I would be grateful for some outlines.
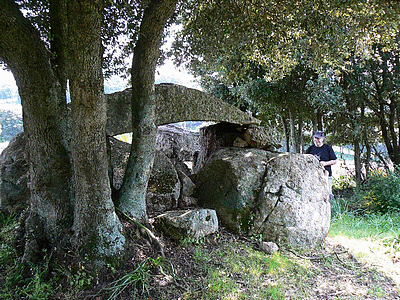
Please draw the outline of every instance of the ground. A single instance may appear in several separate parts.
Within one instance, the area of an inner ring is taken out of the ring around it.
[[[130,224],[125,224],[130,237],[131,255],[126,260],[124,266],[113,273],[108,272],[96,279],[98,283],[94,289],[84,291],[72,299],[232,299],[400,299],[399,288],[393,279],[381,272],[373,265],[355,258],[352,251],[334,239],[328,238],[323,246],[313,251],[296,250],[281,248],[277,254],[267,255],[261,251],[256,240],[234,234],[221,227],[219,232],[199,241],[187,239],[179,242],[171,240],[165,237],[161,239],[164,247],[165,260],[158,259],[153,247],[142,238],[138,238],[135,230],[130,230]],[[130,271],[130,279],[133,283],[129,285],[120,294],[116,291],[122,282],[115,283],[115,280]],[[59,294],[57,299],[71,299],[65,294]],[[113,290],[115,298],[109,298]],[[136,267],[142,261],[141,268]]]

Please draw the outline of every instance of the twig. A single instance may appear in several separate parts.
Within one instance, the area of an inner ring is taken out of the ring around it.
[[[305,256],[300,255],[294,251],[289,249],[285,249],[285,251],[289,252],[302,259],[313,260],[321,260],[325,259],[334,255],[337,257],[340,262],[344,264],[344,263],[338,256],[338,254],[343,254],[348,252],[348,251],[332,252],[334,253],[322,256],[315,256],[311,257]]]

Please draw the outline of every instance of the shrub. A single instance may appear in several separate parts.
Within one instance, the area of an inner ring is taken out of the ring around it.
[[[363,207],[368,212],[385,213],[395,211],[400,211],[400,170],[398,170],[385,173],[381,171],[376,171],[372,172],[366,182],[361,187],[357,193]]]
[[[342,190],[353,189],[356,185],[356,183],[354,179],[354,176],[348,175],[341,175],[337,178],[333,177],[332,188],[335,190]]]

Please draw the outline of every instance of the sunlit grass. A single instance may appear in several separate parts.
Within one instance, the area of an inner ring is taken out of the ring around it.
[[[207,273],[204,284],[206,288],[201,296],[197,295],[198,299],[286,299],[284,292],[285,287],[278,284],[277,277],[286,276],[291,276],[294,278],[302,278],[309,273],[307,269],[293,260],[279,253],[268,255],[251,247],[243,245],[228,245],[217,252],[209,253],[199,246],[195,252],[195,259],[202,262],[208,262],[205,265]]]
[[[362,215],[364,216],[357,215],[351,212],[344,212],[334,217],[332,221],[332,225],[330,229],[330,236],[343,235],[348,237],[357,239],[368,238],[377,239],[398,238],[400,234],[400,214],[386,214],[382,215],[372,214]]]
[[[384,214],[357,215],[350,212],[346,212],[336,216],[332,221],[329,237],[334,241],[342,245],[351,251],[357,258],[368,266],[373,267],[391,277],[397,285],[397,288],[400,289],[400,269],[397,265],[400,259],[400,242],[399,238],[400,232],[400,214],[396,213]],[[375,291],[378,295],[380,291]]]

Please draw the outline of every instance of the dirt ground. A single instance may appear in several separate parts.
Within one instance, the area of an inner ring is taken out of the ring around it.
[[[266,283],[279,286],[284,296],[269,299],[400,299],[398,287],[393,279],[378,270],[372,265],[356,259],[350,250],[334,240],[328,238],[324,246],[311,252],[297,252],[287,249],[280,249],[281,253],[298,264],[303,265],[308,269],[306,276],[287,272],[276,275],[263,274],[259,279],[261,289]],[[233,245],[242,251],[242,255],[249,254],[242,249],[252,249],[259,251],[257,243],[250,239],[233,234],[223,228],[216,234],[209,236],[200,243],[182,243],[164,238],[162,242],[167,264],[150,271],[157,276],[152,276],[142,291],[134,295],[132,290],[128,289],[115,299],[177,299],[210,299],[206,292],[208,287],[203,279],[207,276],[207,269],[201,261],[194,258],[200,246],[201,251],[210,253],[210,255]],[[95,290],[83,292],[73,299],[109,299],[104,292],[104,287],[128,270],[133,270],[138,263],[147,257],[157,257],[153,250],[152,245],[142,238],[138,240],[134,230],[131,230],[130,246],[132,255],[126,259],[123,269],[111,274],[107,273],[99,279]],[[239,273],[236,280],[242,289],[246,287]],[[225,297],[220,299],[254,299],[250,296],[238,298]],[[57,299],[68,299],[60,294]],[[218,266],[218,260],[209,263]]]

